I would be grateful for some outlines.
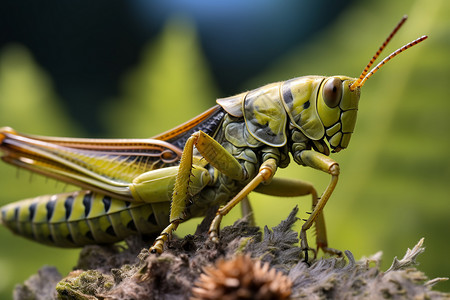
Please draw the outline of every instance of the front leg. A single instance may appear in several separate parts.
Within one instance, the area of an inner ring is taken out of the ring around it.
[[[328,247],[325,231],[325,225],[323,215],[323,209],[335,188],[338,181],[338,178],[340,171],[338,163],[329,157],[320,153],[310,150],[305,150],[300,153],[300,158],[306,165],[330,174],[331,178],[330,182],[320,198],[315,205],[313,202],[313,210],[310,216],[303,225],[300,232],[301,246],[305,251],[305,259],[307,262],[307,252],[309,248],[307,241],[306,232],[315,222],[317,227],[317,232],[323,232],[323,235],[317,237],[317,248],[323,250],[324,252],[336,255],[342,255],[341,251],[334,249]]]

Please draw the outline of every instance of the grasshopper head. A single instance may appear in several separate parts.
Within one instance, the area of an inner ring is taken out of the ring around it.
[[[324,79],[319,89],[317,97],[317,110],[319,118],[325,130],[324,134],[334,152],[347,148],[356,123],[357,112],[360,95],[360,88],[350,89],[351,85],[358,79],[344,76],[333,76]]]
[[[360,94],[360,87],[351,91],[350,87],[357,79],[344,76],[334,76],[330,77],[316,76],[306,76],[287,81],[283,86],[282,93],[283,104],[293,126],[300,130],[309,139],[318,141],[326,137],[331,148],[335,152],[347,147],[356,122],[356,116]]]

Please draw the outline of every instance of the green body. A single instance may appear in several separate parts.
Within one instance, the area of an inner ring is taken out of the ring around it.
[[[218,106],[203,114],[206,118],[200,122],[196,118],[169,133],[170,138],[139,140],[96,140],[47,138],[20,135],[10,129],[3,129],[1,147],[6,161],[55,178],[74,183],[86,189],[75,193],[43,196],[10,204],[1,208],[1,222],[14,232],[42,243],[65,247],[116,242],[132,234],[157,234],[171,222],[177,220],[181,222],[193,216],[202,216],[210,206],[225,204],[256,176],[261,165],[270,158],[275,160],[278,167],[286,167],[290,161],[289,152],[298,164],[309,165],[302,160],[301,153],[311,149],[324,155],[330,155],[329,145],[335,152],[347,147],[355,124],[359,90],[350,91],[349,87],[356,79],[340,76],[336,77],[307,76],[268,85],[231,97],[217,100]],[[171,196],[179,169],[181,148],[185,143],[191,131],[205,130],[231,157],[214,157],[214,161],[226,164],[234,159],[238,162],[235,176],[221,171],[227,168],[202,160],[203,154],[194,151],[193,171],[186,193],[190,196],[177,202]],[[146,144],[151,145],[150,149],[126,150],[126,144],[132,145]],[[336,91],[330,96],[330,89]],[[124,149],[116,147],[123,144]]]

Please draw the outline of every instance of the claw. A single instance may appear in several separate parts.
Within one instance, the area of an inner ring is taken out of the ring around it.
[[[153,245],[149,250],[150,253],[153,254],[161,254],[163,251],[164,241],[163,236],[162,238],[158,238]]]
[[[216,230],[211,230],[209,233],[209,240],[214,243],[217,244],[219,243],[219,239],[218,234]]]
[[[302,249],[302,250],[304,253],[304,258],[303,262],[305,262],[309,267],[310,265],[308,261],[308,249]]]
[[[313,258],[313,260],[316,259],[317,255],[317,251],[315,249],[311,248],[307,247],[309,248],[302,248],[302,250],[304,253],[304,258],[303,262],[304,262],[310,266],[309,260],[309,256],[308,252],[311,251],[314,253]]]
[[[163,250],[165,242],[169,239],[170,234],[167,232],[163,231],[160,235],[155,241],[152,247],[149,248],[149,252],[153,254],[160,254],[165,250]],[[172,223],[168,227],[170,231],[174,229],[173,228],[177,226],[177,225]]]
[[[161,254],[161,252],[157,249],[153,247],[152,246],[149,250],[150,253],[153,254]]]
[[[218,213],[211,223],[209,231],[209,238],[213,243],[218,244],[219,242],[219,235],[220,223],[222,219],[222,215],[221,215]]]

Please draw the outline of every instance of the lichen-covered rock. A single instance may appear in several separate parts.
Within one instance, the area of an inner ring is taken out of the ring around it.
[[[206,218],[199,226],[196,233],[181,239],[175,237],[168,243],[166,251],[160,255],[152,255],[147,250],[150,245],[137,238],[130,238],[127,242],[128,247],[110,246],[112,247],[88,246],[82,250],[76,269],[63,279],[51,272],[46,279],[47,269],[43,269],[16,289],[14,299],[189,299],[192,295],[192,288],[196,285],[206,287],[198,280],[206,268],[214,274],[230,274],[228,269],[222,272],[213,269],[229,265],[225,261],[232,261],[243,254],[250,258],[249,267],[254,263],[267,268],[262,271],[256,267],[256,273],[272,272],[272,277],[283,276],[285,286],[291,286],[291,299],[359,299],[363,298],[378,299],[450,299],[450,295],[430,290],[431,286],[440,280],[427,281],[425,275],[413,267],[416,257],[423,251],[422,240],[400,260],[395,258],[393,265],[388,271],[384,272],[379,269],[381,253],[356,262],[349,251],[345,252],[347,258],[334,258],[320,259],[309,264],[302,261],[302,252],[298,245],[298,233],[290,229],[296,221],[296,207],[287,218],[271,230],[264,228],[264,237],[258,227],[251,226],[244,220],[240,220],[222,230],[219,246],[209,242],[207,231],[210,218]],[[224,285],[228,287],[235,285],[248,296],[248,284],[244,280],[254,280],[252,276],[237,275]],[[229,295],[221,294],[221,298],[234,299],[247,299],[236,297],[236,289],[227,288],[223,291],[230,291]],[[41,297],[37,290],[47,290],[47,298]],[[260,287],[267,288],[270,284],[263,283]],[[245,284],[238,285],[241,278]]]

